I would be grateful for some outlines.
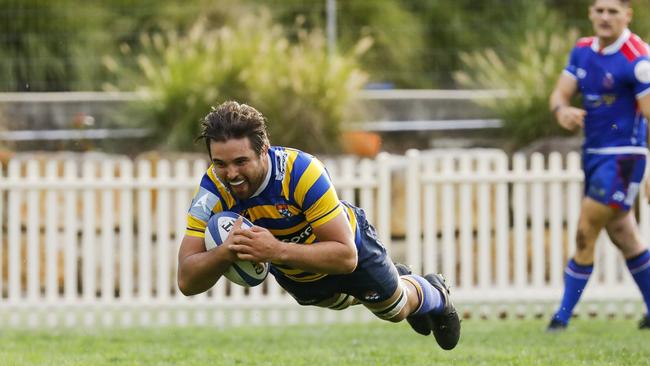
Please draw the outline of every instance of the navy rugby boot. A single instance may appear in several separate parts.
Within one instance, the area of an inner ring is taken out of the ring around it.
[[[639,329],[648,330],[650,330],[650,314],[647,314],[639,323]]]
[[[443,296],[445,306],[442,312],[436,314],[432,311],[427,314],[430,319],[432,332],[437,342],[442,349],[447,350],[453,349],[457,344],[460,337],[461,323],[457,312],[453,304],[449,295],[450,292],[443,276],[439,274],[428,274],[423,277],[434,286]]]
[[[430,312],[426,314],[412,315],[406,318],[410,326],[418,333],[426,336],[432,333],[440,347],[446,350],[452,350],[457,344],[460,337],[460,320],[456,310],[449,296],[449,289],[445,282],[444,277],[438,274],[429,274],[423,277],[435,288],[441,293],[445,305],[443,311],[439,313]],[[406,265],[399,263],[395,263],[395,267],[400,275],[407,275],[412,274],[411,269]]]
[[[407,317],[406,319],[409,325],[418,333],[426,336],[431,334],[431,323],[429,317],[425,314],[421,314],[419,315],[412,315]],[[412,274],[412,270],[406,265],[399,263],[395,263],[395,266],[400,276],[404,275],[408,275]]]
[[[562,332],[567,329],[567,324],[558,319],[554,317],[553,317],[550,322],[548,326],[546,331],[549,333],[557,333]]]

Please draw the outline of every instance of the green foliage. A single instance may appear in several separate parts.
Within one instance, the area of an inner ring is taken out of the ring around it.
[[[260,110],[268,119],[272,143],[292,146],[314,152],[337,152],[341,123],[345,118],[355,94],[364,84],[365,76],[358,67],[356,59],[369,45],[369,39],[363,39],[352,53],[328,58],[324,36],[317,30],[309,32],[297,25],[295,43],[288,40],[282,27],[273,23],[267,11],[243,13],[234,25],[215,27],[205,18],[197,21],[186,35],[173,30],[151,35],[143,34],[138,45],[139,52],[134,53],[128,45],[123,46],[124,55],[137,60],[138,68],[133,70],[113,58],[106,58],[105,63],[112,72],[120,76],[121,84],[106,85],[106,89],[136,90],[148,96],[146,102],[138,104],[128,117],[133,123],[149,127],[155,126],[155,139],[164,146],[186,150],[203,148],[192,141],[199,132],[199,122],[212,106],[231,99],[249,104]]]
[[[2,57],[0,64],[0,90],[15,91],[83,90],[92,88],[92,83],[102,78],[100,67],[88,68],[90,64],[99,65],[98,59],[93,58],[100,52],[108,52],[110,41],[106,33],[102,34],[101,25],[105,23],[108,15],[92,1],[82,2],[71,0],[63,0],[52,2],[37,0],[0,0],[0,53]]]
[[[371,37],[374,41],[373,47],[360,58],[363,68],[369,73],[371,81],[392,83],[399,88],[431,87],[430,82],[421,76],[425,71],[424,56],[427,52],[428,42],[425,33],[426,28],[421,17],[405,8],[402,0],[350,0],[342,1],[338,0],[336,4],[337,38],[337,49],[345,54],[354,49],[359,39],[365,37]],[[326,1],[282,0],[275,0],[274,13],[276,18],[284,24],[291,24],[296,18],[305,17],[306,27],[310,29],[326,29]],[[254,1],[258,3],[267,1]]]
[[[490,48],[480,51],[462,53],[461,57],[464,67],[463,71],[457,72],[455,78],[459,85],[469,88],[502,90],[507,92],[507,97],[481,100],[481,103],[495,112],[504,122],[503,133],[511,139],[516,148],[537,138],[564,133],[549,112],[548,98],[566,62],[569,53],[578,37],[578,32],[574,29],[567,30],[557,26],[558,20],[554,15],[541,10],[537,13],[545,20],[537,23],[538,27],[525,33],[523,41],[518,44],[518,51],[511,59]]]

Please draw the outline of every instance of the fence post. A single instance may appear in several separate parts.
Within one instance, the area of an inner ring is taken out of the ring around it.
[[[133,208],[133,191],[132,184],[134,183],[133,164],[131,160],[123,159],[119,164],[120,179],[122,187],[119,193],[120,197],[119,226],[120,224],[119,239],[119,249],[120,253],[119,258],[119,294],[121,303],[129,303],[133,296],[133,280],[134,278],[133,265],[134,260],[133,255],[133,226],[134,222],[133,217],[134,213]]]
[[[114,203],[114,191],[110,188],[104,188],[101,194],[101,210],[102,214],[101,221],[101,251],[102,255],[101,266],[101,295],[104,303],[107,303],[114,298],[115,284],[115,237],[114,232],[115,228]],[[113,181],[114,177],[115,164],[114,160],[104,160],[101,166],[101,176],[100,181],[105,182],[109,182]]]
[[[473,184],[467,181],[459,182],[458,196],[459,194],[459,213],[463,217],[458,219],[459,233],[459,245],[460,281],[455,283],[456,286],[460,285],[464,288],[471,288],[475,285],[473,280],[475,271],[475,265],[487,258],[479,258],[478,261],[474,261],[474,239],[473,234],[475,222],[472,208],[473,200]],[[459,172],[461,177],[470,177],[472,170],[472,157],[468,154],[462,154],[459,158]]]
[[[509,208],[510,199],[508,191],[508,184],[505,180],[508,174],[508,158],[506,154],[501,151],[496,158],[494,169],[494,174],[503,176],[504,181],[499,181],[496,185],[496,195],[495,199],[496,211],[495,227],[496,255],[496,281],[498,289],[505,289],[510,281],[509,274],[512,267],[509,254],[510,254],[510,237],[509,233],[510,217]]]
[[[59,275],[57,265],[59,254],[60,239],[59,228],[60,223],[66,223],[66,220],[62,220],[59,216],[58,192],[53,190],[47,190],[45,196],[45,253],[46,259],[45,282],[47,303],[54,304],[58,296],[58,277]],[[52,184],[57,181],[58,175],[57,169],[59,162],[54,160],[49,160],[46,165],[45,181]]]
[[[554,152],[549,155],[549,167],[548,171],[551,176],[556,177],[550,184],[549,189],[549,215],[550,242],[548,243],[550,247],[549,254],[549,270],[550,286],[559,288],[562,284],[562,274],[563,262],[562,251],[563,245],[562,234],[564,217],[563,196],[565,192],[562,189],[562,183],[559,178],[562,174],[562,157],[560,153]]]
[[[27,276],[27,298],[30,303],[34,303],[38,302],[40,293],[40,277],[39,273],[40,265],[40,228],[41,222],[40,218],[39,193],[36,189],[29,189],[27,193],[27,234],[25,244],[26,248]],[[39,162],[35,160],[31,160],[27,162],[27,178],[31,181],[37,181],[39,178]]]
[[[532,251],[531,257],[532,263],[532,283],[537,289],[544,285],[545,256],[544,247],[545,240],[544,223],[546,217],[544,204],[545,200],[544,183],[540,181],[534,181],[531,186],[531,204],[530,217],[531,221]],[[545,174],[544,167],[544,156],[539,153],[533,153],[531,157],[531,175],[541,177]]]
[[[407,151],[408,164],[406,182],[406,221],[405,225],[406,231],[406,263],[411,266],[414,273],[422,273],[421,243],[420,206],[420,187],[421,183],[420,174],[420,156],[419,151],[412,149]]]
[[[527,226],[527,219],[528,215],[526,201],[526,183],[518,182],[517,179],[526,176],[526,157],[520,154],[516,154],[513,158],[513,177],[516,181],[513,185],[513,208],[514,230],[514,280],[516,288],[523,289],[527,282],[527,244],[526,240]]]
[[[95,255],[97,246],[95,233],[96,229],[96,222],[95,218],[96,214],[96,188],[84,188],[82,195],[83,216],[82,239],[82,290],[84,300],[89,302],[95,298],[96,288],[96,262]],[[84,161],[82,165],[82,169],[83,180],[87,187],[93,186],[91,185],[96,182],[95,169],[96,161]]]
[[[457,266],[457,252],[456,227],[456,200],[457,198],[455,186],[457,182],[450,180],[443,183],[441,187],[441,191],[442,197],[441,201],[442,219],[442,249],[440,256],[442,263],[442,273],[446,276],[448,283],[454,286],[458,285]],[[440,174],[446,177],[453,177],[458,175],[456,170],[454,157],[448,154],[441,155],[442,163]]]
[[[390,154],[382,152],[378,154],[376,161],[377,177],[377,226],[379,238],[385,245],[389,253],[391,253],[392,238],[391,237],[391,191],[392,187],[391,180],[391,170],[392,170]]]

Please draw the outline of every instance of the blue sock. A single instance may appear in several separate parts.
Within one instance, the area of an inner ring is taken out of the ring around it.
[[[576,305],[578,302],[593,270],[593,265],[579,265],[572,258],[568,263],[564,275],[564,279],[565,285],[563,297],[559,308],[553,317],[555,319],[560,321],[567,325]]]
[[[643,296],[649,315],[650,313],[650,252],[646,249],[644,252],[637,256],[626,261],[628,268],[639,288]]]
[[[418,275],[411,274],[400,277],[412,283],[417,291],[417,295],[420,302],[419,308],[414,312],[411,315],[425,314],[433,310],[435,312],[441,312],[444,308],[444,301],[441,293],[425,279]]]

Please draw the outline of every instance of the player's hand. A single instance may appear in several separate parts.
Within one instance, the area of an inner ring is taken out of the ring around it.
[[[235,220],[232,228],[222,246],[227,247],[229,255],[229,259],[233,262],[238,259],[236,250],[233,246],[235,243],[235,231],[242,231],[241,227],[243,223],[243,219],[240,217]]]
[[[233,243],[232,247],[235,252],[238,260],[247,260],[255,262],[272,262],[279,256],[279,244],[281,244],[273,235],[269,230],[258,226],[254,226],[249,229],[233,229]]]
[[[570,131],[573,131],[577,128],[584,128],[584,119],[586,115],[586,110],[570,106],[563,106],[556,111],[556,117],[559,124],[564,128]]]

